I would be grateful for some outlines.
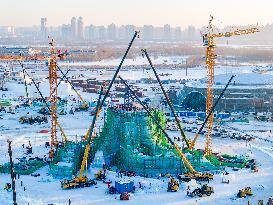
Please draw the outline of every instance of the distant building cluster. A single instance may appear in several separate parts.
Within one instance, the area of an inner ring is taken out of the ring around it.
[[[137,27],[133,25],[124,25],[118,26],[113,23],[109,25],[105,26],[101,25],[96,26],[91,24],[92,25],[85,25],[83,17],[72,17],[70,23],[61,25],[56,27],[48,26],[48,20],[45,16],[40,19],[40,26],[24,27],[17,27],[15,28],[11,26],[1,27],[0,25],[0,37],[15,37],[29,39],[33,39],[37,40],[46,41],[48,36],[52,36],[60,42],[62,41],[67,42],[80,42],[89,41],[93,42],[116,41],[126,41],[131,38],[135,30],[141,31],[140,38],[145,41],[169,41],[192,40],[198,40],[200,36],[199,33],[195,27],[191,26],[182,31],[181,27],[171,27],[168,23],[162,27],[156,27],[152,25],[145,25],[141,27]]]
[[[127,40],[131,38],[135,30],[140,30],[142,34],[141,37],[144,40],[150,41],[157,40],[171,41],[176,40],[182,40],[182,37],[189,39],[194,40],[197,35],[196,29],[191,25],[184,33],[184,37],[182,31],[180,27],[173,28],[168,24],[164,25],[164,27],[155,27],[151,25],[145,25],[142,27],[137,27],[133,25],[126,25],[118,26],[113,23],[107,26],[96,26],[94,25],[84,26],[84,22],[82,17],[77,18],[72,17],[70,24],[63,24],[61,28],[61,35],[63,39],[70,40],[82,40],[99,41],[110,41],[123,40]]]
[[[50,36],[56,39],[60,43],[65,43],[102,42],[113,41],[117,42],[128,41],[132,36],[135,30],[140,31],[140,39],[144,41],[176,42],[179,41],[187,42],[200,41],[200,29],[198,29],[193,26],[189,26],[183,29],[180,26],[174,27],[168,24],[160,27],[151,25],[144,25],[140,27],[133,25],[121,25],[119,26],[113,23],[106,26],[102,25],[88,25],[84,23],[84,19],[81,17],[72,17],[69,23],[63,24],[59,26],[50,26],[47,17],[41,17],[39,26],[25,27],[0,26],[0,42],[12,43],[15,40],[20,43],[33,42],[47,42],[47,37]],[[247,39],[251,42],[258,41],[272,42],[273,24],[269,24],[260,28],[261,32],[256,35],[250,36],[246,39],[237,38],[238,41],[246,43]],[[225,27],[224,30],[228,31],[236,29],[232,27]],[[243,28],[243,26],[238,26],[238,28]]]

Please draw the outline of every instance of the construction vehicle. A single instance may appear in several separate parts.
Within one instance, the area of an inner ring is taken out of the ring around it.
[[[22,124],[29,124],[31,125],[37,123],[47,123],[48,121],[46,116],[42,116],[30,117],[23,116],[19,118],[19,122]]]
[[[78,187],[77,184],[83,184],[88,182],[89,181],[87,175],[87,163],[89,155],[89,152],[91,148],[91,144],[93,140],[96,135],[96,132],[93,133],[94,127],[97,119],[99,115],[107,97],[114,82],[118,73],[121,68],[124,61],[134,41],[138,34],[138,32],[136,31],[119,65],[107,89],[102,100],[101,99],[103,92],[103,87],[101,87],[99,98],[97,102],[95,114],[92,121],[91,125],[85,137],[86,141],[86,145],[84,154],[79,174],[80,175],[71,180],[70,181],[66,180],[62,182],[61,183],[63,189],[66,189],[66,187]],[[82,176],[85,169],[86,168],[86,176]]]
[[[88,138],[86,144],[85,150],[81,166],[79,173],[79,176],[76,177],[71,180],[67,180],[61,181],[61,187],[64,189],[76,188],[83,187],[87,187],[96,184],[96,183],[93,179],[89,180],[87,174],[87,163],[91,145],[90,145],[92,141],[96,135],[96,132],[93,133],[93,136],[91,130],[93,131],[93,130],[95,123],[96,120],[100,112],[99,113],[98,111],[96,116],[94,116],[90,129],[88,131]],[[102,91],[99,96],[99,97],[96,108],[98,110],[102,94]],[[84,177],[83,173],[86,168],[86,174]]]
[[[135,93],[125,81],[124,79],[119,76],[119,78],[124,85],[125,85],[135,98],[138,102],[152,119],[153,121],[158,127],[166,137],[168,141],[174,148],[183,162],[184,162],[184,166],[186,170],[188,168],[189,172],[185,173],[185,177],[189,177],[192,179],[204,180],[208,180],[213,179],[213,174],[209,173],[200,173],[196,171],[180,148],[169,136],[166,131],[162,127],[158,121],[153,115],[150,111],[146,106],[139,98]]]
[[[170,192],[177,192],[179,188],[179,182],[175,179],[172,177],[171,177],[169,182],[168,183],[168,187],[167,191]]]
[[[37,112],[40,114],[46,115],[50,115],[50,114],[49,110],[45,107],[43,107]]]
[[[128,192],[124,192],[120,194],[120,200],[129,200],[130,195],[129,194]]]
[[[4,187],[4,191],[5,190],[9,192],[13,191],[12,190],[12,188],[11,183],[6,183]]]
[[[190,181],[186,179],[195,179],[197,181],[208,181],[209,183],[209,180],[213,180],[213,174],[207,172],[201,173],[197,172],[193,170],[186,172],[184,175],[185,178],[182,177],[181,180],[184,181]]]
[[[259,30],[259,29],[255,27],[247,29],[242,29],[240,30],[238,29],[234,31],[221,33],[213,33],[214,31],[213,20],[214,20],[213,16],[210,16],[209,24],[207,34],[206,32],[203,36],[202,34],[203,40],[203,44],[206,48],[206,54],[207,75],[208,80],[207,85],[206,111],[206,112],[207,117],[210,112],[211,112],[213,105],[213,96],[214,74],[214,69],[215,63],[217,56],[215,52],[215,48],[216,46],[214,42],[214,38],[225,37],[237,36],[241,35],[252,34],[260,31]],[[205,153],[206,157],[207,156],[212,154],[211,144],[212,144],[211,138],[213,126],[213,122],[214,118],[212,113],[208,118],[207,125],[207,130],[208,132],[206,136]]]
[[[191,192],[192,191],[187,191],[187,195],[191,197],[199,196],[197,197],[210,196],[213,192],[214,194],[214,190],[213,187],[209,186],[206,184],[204,185],[202,185],[201,188],[199,187],[195,189]]]
[[[65,180],[61,181],[61,187],[64,189],[71,189],[78,188],[89,187],[93,185],[95,185],[98,183],[92,179],[88,180],[87,176],[83,176],[81,179],[78,177],[75,178],[71,180]]]
[[[103,170],[99,170],[95,175],[95,179],[101,181],[105,179],[106,177],[106,176]]]
[[[253,195],[252,190],[250,187],[247,187],[243,189],[240,189],[237,195],[237,197],[241,198],[245,198],[247,196],[252,196]]]

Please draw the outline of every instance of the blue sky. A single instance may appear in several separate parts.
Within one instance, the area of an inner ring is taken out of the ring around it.
[[[211,0],[146,0],[1,0],[0,13],[1,11],[0,25],[5,26],[9,25],[18,26],[22,26],[39,25],[40,18],[44,16],[48,18],[48,24],[53,26],[65,23],[69,23],[72,16],[83,16],[85,25],[107,25],[113,22],[119,25],[126,24],[133,24],[139,26],[146,24],[152,24],[156,26],[161,26],[168,23],[174,26],[180,26],[183,28],[189,25],[193,25],[200,27],[207,24],[209,15],[213,14],[217,20],[218,26],[249,24],[256,24],[258,21],[261,26],[268,23],[273,23],[273,0]]]

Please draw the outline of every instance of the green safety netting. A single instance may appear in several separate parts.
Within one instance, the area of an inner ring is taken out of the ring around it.
[[[15,163],[14,166],[14,170],[16,174],[27,175],[34,173],[36,171],[40,168],[44,166],[45,166],[46,163],[42,161],[32,160],[28,160],[30,161],[27,161],[19,163]],[[3,165],[0,165],[0,173],[10,173],[10,163],[7,163]]]
[[[82,161],[83,156],[85,147],[85,143],[81,142],[77,143],[73,142],[67,142],[65,146],[61,148],[59,148],[57,152],[56,152],[52,162],[50,165],[49,175],[50,174],[56,178],[63,179],[63,178],[70,179],[71,179],[73,175],[75,175],[80,168]]]
[[[155,124],[151,118],[143,111],[138,111],[128,112],[128,111],[109,108],[107,111],[107,119],[99,137],[95,139],[97,149],[102,150],[103,151],[106,164],[110,166],[115,166],[120,169],[130,171],[134,171],[140,175],[149,176],[155,176],[168,173],[173,174],[179,174],[185,172],[185,167],[183,162],[171,145],[168,142],[165,136]],[[207,170],[216,170],[219,168],[207,160],[203,160],[203,156],[198,151],[193,153],[186,153],[189,159],[198,171]],[[158,110],[152,110],[154,116],[159,121],[164,129],[166,126],[166,119],[164,113]]]

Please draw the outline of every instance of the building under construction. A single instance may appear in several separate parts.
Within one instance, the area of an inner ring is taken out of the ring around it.
[[[111,167],[115,166],[121,170],[126,171],[133,171],[142,176],[158,176],[161,174],[180,174],[187,171],[183,161],[178,155],[173,147],[168,142],[166,138],[154,123],[144,110],[139,110],[135,109],[129,110],[115,107],[107,109],[107,119],[105,125],[102,130],[99,137],[96,138],[95,143],[97,148],[103,151],[106,165]],[[189,154],[188,157],[195,166],[197,170],[207,171],[215,170],[219,168],[215,166],[206,160],[204,162],[202,155]],[[166,127],[166,121],[164,113],[154,109],[153,114],[161,124],[164,127]]]

